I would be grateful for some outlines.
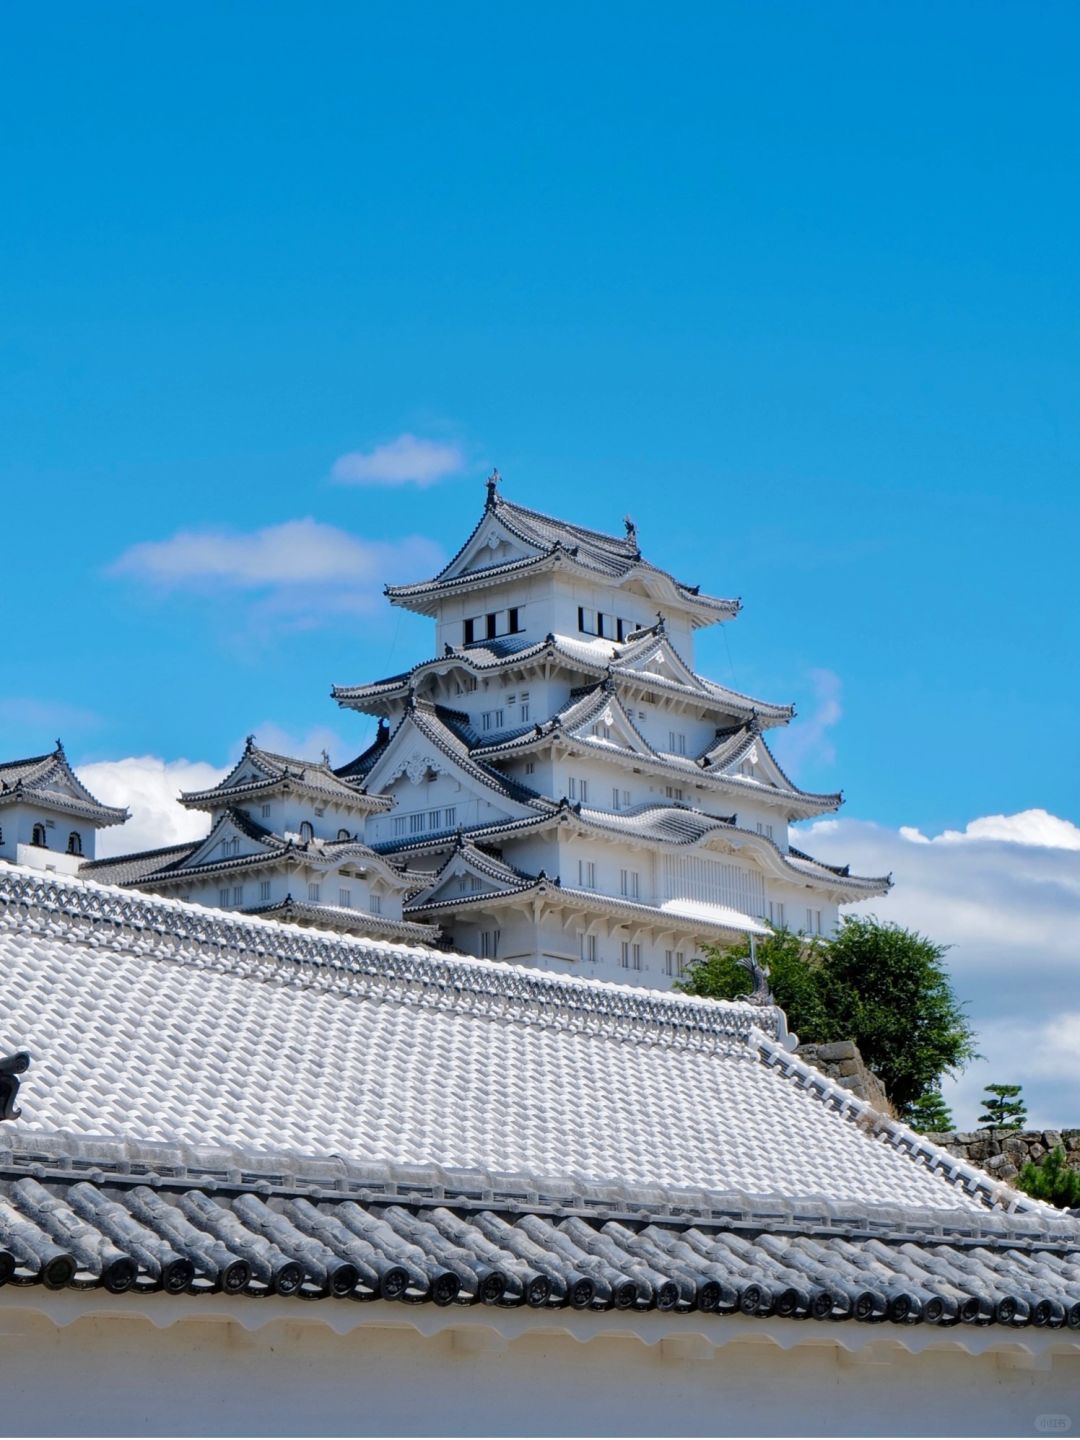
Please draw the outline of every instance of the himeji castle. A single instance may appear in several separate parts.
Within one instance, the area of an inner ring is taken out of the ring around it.
[[[805,793],[790,780],[767,747],[766,732],[791,720],[794,708],[751,698],[700,676],[694,665],[694,632],[737,616],[740,602],[704,594],[644,560],[632,522],[616,538],[506,501],[494,475],[488,482],[484,512],[461,548],[434,579],[386,588],[390,602],[435,620],[435,658],[373,683],[336,686],[338,704],[379,718],[377,740],[349,769],[382,804],[367,816],[366,839],[376,853],[435,873],[431,883],[404,903],[406,917],[440,926],[446,944],[467,954],[668,988],[705,946],[768,933],[769,925],[817,934],[834,929],[841,905],[884,893],[890,883],[817,862],[789,842],[789,823],[836,810],[841,795]]]

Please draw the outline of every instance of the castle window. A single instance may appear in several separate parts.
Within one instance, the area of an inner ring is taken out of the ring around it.
[[[407,817],[400,815],[393,817],[393,835],[396,837],[405,836],[407,825]]]
[[[480,952],[481,958],[497,958],[501,932],[497,930],[481,931],[480,938]]]
[[[596,962],[598,957],[597,952],[597,937],[593,934],[582,934],[580,938],[581,942],[581,958],[585,961]]]
[[[69,835],[67,843],[67,854],[79,856],[83,854],[81,835],[77,832],[73,831]]]
[[[265,880],[260,882],[259,893],[260,902],[269,902],[271,897],[271,881]]]
[[[261,813],[263,818],[269,818],[271,814],[271,806],[268,802],[261,805]]]
[[[43,848],[47,847],[46,830],[43,824],[38,823],[33,826],[31,844]]]
[[[578,864],[578,883],[585,888],[596,889],[596,867],[594,861],[584,861],[579,859]]]
[[[635,899],[639,898],[640,882],[639,872],[622,869],[620,873],[620,892],[623,897]]]
[[[685,734],[671,731],[669,734],[669,753],[685,755],[686,751],[686,738]]]
[[[446,807],[443,813],[444,817],[444,828],[452,828],[456,823],[456,806]]]
[[[316,882],[310,882],[308,885],[308,899],[309,903],[319,903],[320,899],[320,885]]]
[[[642,970],[642,954],[640,944],[631,944],[627,942],[621,942],[620,965],[625,969],[632,969],[638,971]]]
[[[535,771],[535,762],[531,761],[528,761],[525,766],[525,773],[528,775],[532,775]]]
[[[475,639],[475,618],[469,618],[464,621],[463,632],[463,643],[467,645],[473,643]]]
[[[243,886],[234,886],[232,892],[232,902],[234,906],[238,907],[242,905],[243,901]]]
[[[410,833],[415,834],[424,832],[424,814],[419,812],[409,816]]]
[[[219,890],[219,905],[223,907],[228,907],[230,903],[230,887],[224,887]]]
[[[529,692],[522,692],[520,696],[520,720],[527,723],[530,717]]]
[[[520,623],[520,612],[519,608],[513,607],[508,610],[508,634],[514,634],[519,633],[523,628]]]
[[[498,612],[487,613],[485,618],[486,624],[486,638],[491,639],[496,638],[498,633]]]
[[[301,823],[299,831],[301,841],[305,843],[311,842],[314,838],[314,832],[312,824],[307,821]]]
[[[683,978],[686,974],[688,969],[684,952],[666,950],[665,955],[665,975],[676,978]]]
[[[337,839],[340,841],[347,841],[352,838],[350,833],[346,828],[341,828],[338,830]]]
[[[374,915],[380,915],[382,912],[382,896],[379,894],[371,894],[369,900],[370,912]]]
[[[351,908],[352,903],[351,888],[339,888],[339,905],[343,908]]]

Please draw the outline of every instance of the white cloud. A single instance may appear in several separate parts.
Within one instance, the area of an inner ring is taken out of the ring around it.
[[[225,590],[247,592],[258,598],[262,613],[315,626],[329,615],[345,612],[369,613],[382,607],[381,590],[386,581],[426,577],[441,568],[444,553],[432,541],[417,535],[390,542],[366,540],[308,517],[246,533],[217,530],[186,530],[161,541],[144,541],[131,546],[108,568],[111,575],[135,579],[165,591],[182,589],[210,595]]]
[[[1009,816],[997,815],[982,817],[968,823],[963,832],[948,829],[931,839],[913,827],[900,827],[904,838],[919,843],[951,843],[978,840],[1002,841],[1019,844],[1057,849],[1080,850],[1080,828],[1071,822],[1052,815],[1044,809],[1035,808]]]
[[[951,947],[947,959],[958,997],[966,1001],[984,1059],[972,1064],[958,1083],[948,1083],[946,1093],[961,1127],[974,1125],[982,1087],[991,1082],[1022,1083],[1032,1123],[1056,1127],[1080,1124],[1080,833],[1071,822],[1040,810],[1013,815],[980,817],[961,830],[930,837],[909,826],[898,831],[860,820],[825,820],[801,829],[796,844],[830,863],[849,863],[858,874],[893,873],[895,885],[890,894],[857,908],[916,929]]]
[[[786,767],[797,768],[808,763],[831,765],[836,761],[835,749],[829,732],[840,720],[843,714],[841,702],[842,683],[839,676],[829,669],[817,668],[809,672],[814,693],[815,703],[813,712],[805,718],[799,717],[793,725],[774,736],[777,752]]]
[[[393,440],[365,452],[350,452],[338,458],[331,468],[331,478],[338,483],[356,485],[393,486],[412,484],[425,488],[452,474],[461,471],[465,463],[464,453],[457,444],[430,440],[404,432]]]
[[[126,824],[101,830],[98,837],[97,854],[99,858],[193,841],[206,834],[209,818],[204,812],[186,810],[176,799],[180,792],[203,789],[218,783],[228,771],[206,763],[182,759],[166,761],[159,757],[147,755],[78,765],[76,774],[102,803],[128,807],[132,817]]]

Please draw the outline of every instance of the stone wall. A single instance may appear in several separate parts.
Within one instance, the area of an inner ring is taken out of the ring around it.
[[[854,1041],[838,1041],[819,1045],[808,1044],[800,1045],[796,1052],[801,1059],[821,1070],[836,1082],[886,1115],[895,1117],[895,1112],[877,1075],[867,1067]]]
[[[997,1178],[1006,1181],[1014,1179],[1025,1162],[1039,1160],[1054,1148],[1063,1147],[1068,1164],[1080,1170],[1080,1128],[1060,1131],[1032,1131],[988,1130],[931,1134],[927,1138],[955,1155],[984,1169]]]

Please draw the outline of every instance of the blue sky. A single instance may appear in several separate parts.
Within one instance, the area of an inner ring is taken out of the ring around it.
[[[428,625],[378,602],[382,582],[416,579],[472,525],[493,462],[513,499],[611,529],[630,511],[649,557],[715,593],[742,595],[744,616],[701,639],[701,669],[769,699],[796,699],[806,732],[784,753],[809,789],[845,788],[849,819],[934,835],[984,816],[1037,810],[1079,820],[1075,573],[1080,445],[1080,138],[1075,95],[1080,15],[1071,4],[620,5],[128,5],[9,8],[0,63],[5,223],[0,228],[0,462],[8,539],[3,562],[10,615],[0,721],[5,754],[45,749],[59,732],[83,763],[143,754],[220,764],[253,726],[358,750],[365,725],[330,706],[328,687],[398,669],[428,652]],[[448,473],[426,485],[335,483],[334,463],[405,435],[455,451]],[[213,564],[182,565],[194,549],[146,550],[192,532],[212,536]]]

